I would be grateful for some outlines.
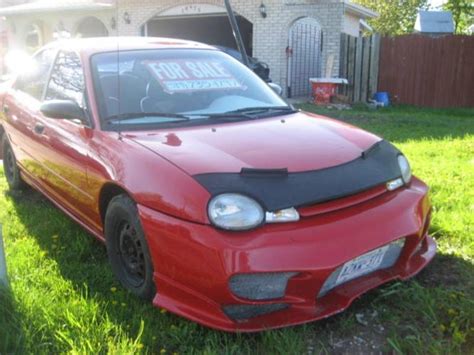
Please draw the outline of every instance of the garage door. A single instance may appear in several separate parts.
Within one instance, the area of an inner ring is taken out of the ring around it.
[[[196,41],[214,45],[218,45],[236,49],[236,44],[228,18],[224,8],[214,6],[200,5],[188,6],[180,6],[157,15],[146,23],[142,31],[145,36],[177,38]],[[253,24],[240,15],[236,15],[237,19],[248,55],[252,55],[252,42]]]

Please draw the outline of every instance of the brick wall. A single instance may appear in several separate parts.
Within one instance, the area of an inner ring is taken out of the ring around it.
[[[264,0],[268,15],[265,19],[261,17],[259,11],[260,1],[250,0],[231,0],[234,10],[253,24],[253,55],[263,61],[268,63],[271,69],[271,78],[285,89],[287,85],[287,67],[288,61],[285,50],[289,42],[289,31],[293,23],[297,20],[304,17],[311,17],[317,20],[322,28],[324,38],[322,68],[324,74],[328,56],[332,55],[334,59],[332,75],[337,76],[339,72],[339,58],[340,34],[343,30],[344,16],[344,4],[342,0]],[[40,15],[23,15],[9,20],[15,23],[16,31],[9,42],[20,47],[24,41],[25,30],[33,21],[40,21],[44,27],[44,31],[46,40],[51,40],[52,34],[60,23],[73,35],[80,21],[87,16],[94,16],[101,20],[107,28],[110,35],[116,35],[133,36],[141,34],[141,28],[147,21],[161,12],[179,5],[194,4],[209,4],[223,6],[223,0],[116,0],[117,5],[116,9],[90,13],[71,12],[67,13],[55,13]],[[131,24],[126,24],[123,20],[123,15],[127,11],[131,18]],[[116,29],[111,28],[112,18],[116,19]]]
[[[5,55],[7,50],[8,41],[7,39],[7,35],[6,31],[0,31],[0,76],[3,75],[6,71],[4,60]]]
[[[337,76],[339,72],[339,58],[340,36],[343,27],[344,11],[343,1],[337,0],[323,0],[319,1],[303,0],[264,0],[268,15],[265,19],[260,16],[259,10],[260,2],[248,0],[233,0],[231,2],[235,11],[253,23],[253,44],[254,56],[270,65],[272,79],[286,89],[287,84],[287,59],[285,51],[289,40],[288,36],[291,25],[298,19],[304,17],[314,17],[322,27],[324,37],[323,56],[323,74],[325,70],[325,66],[328,56],[332,55],[334,59],[334,64],[331,75]],[[200,4],[204,3],[223,6],[223,0],[166,0],[162,1],[150,0],[118,0],[118,32],[122,35],[139,35],[141,26],[151,18],[168,9],[176,6],[195,3]],[[132,23],[128,25],[120,20],[126,11],[132,16]]]

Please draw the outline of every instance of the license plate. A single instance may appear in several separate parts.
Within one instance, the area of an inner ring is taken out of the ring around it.
[[[341,271],[338,276],[335,285],[336,286],[351,280],[362,276],[370,273],[377,270],[380,266],[388,249],[389,249],[389,245],[388,245],[365,254],[358,257],[344,264]]]

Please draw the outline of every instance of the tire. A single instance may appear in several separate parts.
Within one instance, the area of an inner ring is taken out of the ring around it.
[[[13,190],[20,190],[24,189],[25,185],[24,181],[22,180],[20,171],[18,167],[16,159],[13,151],[7,137],[6,132],[3,136],[1,143],[3,151],[3,162],[4,174],[10,189]]]
[[[126,195],[120,195],[113,198],[108,207],[105,218],[105,233],[107,252],[111,267],[116,277],[123,286],[133,294],[147,301],[151,301],[155,295],[156,291],[153,276],[153,267],[148,247],[135,203]]]

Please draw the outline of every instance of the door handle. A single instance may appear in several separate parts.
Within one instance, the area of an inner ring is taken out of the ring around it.
[[[34,132],[39,135],[43,134],[45,127],[41,124],[36,124],[34,128]]]
[[[9,109],[8,105],[4,105],[3,107],[3,111],[5,114],[9,113]]]

